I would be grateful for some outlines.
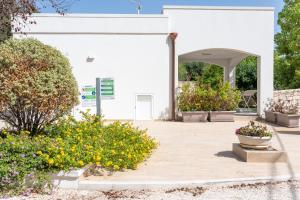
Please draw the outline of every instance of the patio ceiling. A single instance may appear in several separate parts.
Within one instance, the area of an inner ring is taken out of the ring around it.
[[[246,53],[239,51],[228,49],[204,49],[206,50],[201,50],[192,52],[185,54],[179,56],[179,62],[193,62],[197,61],[202,62],[219,65],[223,67],[230,67],[235,66],[240,63],[243,59],[250,55]]]

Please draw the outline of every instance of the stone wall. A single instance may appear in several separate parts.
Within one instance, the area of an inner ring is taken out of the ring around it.
[[[285,100],[293,100],[298,102],[299,104],[300,102],[300,89],[292,89],[290,90],[280,90],[274,91],[274,100],[282,99]]]

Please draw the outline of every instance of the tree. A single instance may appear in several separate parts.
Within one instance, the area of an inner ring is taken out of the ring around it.
[[[250,56],[246,58],[240,63],[236,66],[236,87],[241,90],[245,91],[246,90],[256,90],[257,88],[257,58],[253,56]]]
[[[202,75],[204,67],[205,64],[201,62],[188,62],[190,63],[185,63],[180,65],[179,68],[179,80],[186,81],[196,81],[198,77]]]
[[[25,39],[21,40],[13,39],[8,39],[0,45],[0,119],[4,120],[16,131],[26,130],[33,134],[37,134],[42,131],[45,126],[53,122],[70,111],[78,102],[78,89],[76,81],[73,75],[68,59],[63,56],[61,52],[34,39]]]
[[[209,85],[214,89],[218,88],[219,86],[223,81],[223,76],[224,78],[223,72],[223,68],[219,66],[215,65],[207,64],[206,65],[204,68],[203,73],[201,77],[199,77],[199,80],[201,83]]]
[[[26,23],[35,23],[34,21],[30,21],[28,17],[39,10],[40,8],[49,7],[49,6],[55,9],[59,13],[64,13],[74,0],[0,0],[0,42],[6,39],[11,36],[11,30],[18,32],[21,30],[22,26],[25,26]]]
[[[285,0],[285,5],[282,11],[279,15],[278,23],[281,28],[281,32],[276,34],[275,41],[277,45],[276,49],[278,54],[275,58],[275,84],[277,84],[277,87],[288,88],[300,88],[300,26],[300,1],[296,0]]]

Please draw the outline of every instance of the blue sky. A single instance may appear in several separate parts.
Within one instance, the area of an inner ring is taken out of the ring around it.
[[[275,16],[277,22],[277,16],[283,6],[283,0],[142,0],[142,13],[146,14],[161,13],[162,7],[164,5],[191,5],[214,6],[260,6],[275,7],[276,11]],[[70,8],[68,12],[73,13],[136,13],[136,9],[135,5],[128,0],[73,0],[74,2]],[[43,12],[55,12],[49,8],[40,10]],[[276,32],[279,31],[279,27],[276,24],[275,28]]]

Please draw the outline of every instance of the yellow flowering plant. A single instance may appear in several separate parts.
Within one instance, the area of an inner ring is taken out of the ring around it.
[[[46,130],[48,134],[54,141],[44,151],[42,156],[49,165],[59,169],[66,170],[83,167],[88,164],[95,164],[110,170],[135,169],[139,163],[145,160],[150,155],[152,151],[157,145],[153,138],[149,137],[146,132],[146,130],[141,130],[132,126],[132,124],[116,122],[106,125],[104,125],[102,117],[92,115],[87,112],[82,114],[82,120],[78,121],[71,116],[62,119],[54,125],[49,126]]]

